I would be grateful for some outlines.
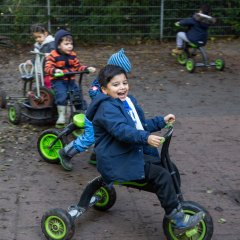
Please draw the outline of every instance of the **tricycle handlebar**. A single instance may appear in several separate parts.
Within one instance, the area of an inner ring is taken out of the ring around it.
[[[37,51],[30,51],[30,53],[38,55],[45,56],[45,53],[44,53]]]
[[[173,130],[173,125],[172,124],[168,124],[164,127],[168,129],[168,130],[164,135],[161,140],[161,144],[164,144],[165,141],[172,136]]]
[[[68,76],[80,74],[86,74],[84,73],[89,74],[89,70],[85,69],[87,70],[80,71],[66,72],[58,73],[54,73],[54,77],[59,77]]]

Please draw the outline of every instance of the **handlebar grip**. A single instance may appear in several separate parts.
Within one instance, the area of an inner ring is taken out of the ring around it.
[[[173,128],[173,123],[167,123],[164,128],[168,129]]]
[[[71,76],[79,74],[86,74],[84,73],[89,74],[90,73],[88,69],[86,69],[82,71],[65,72],[58,72],[53,74],[54,77],[60,77],[67,76]]]
[[[181,26],[179,22],[175,22],[174,26],[175,24],[175,27],[180,27]]]
[[[54,77],[63,77],[64,75],[64,73],[54,73]]]
[[[160,141],[160,144],[163,144],[165,141],[166,140],[164,136]]]

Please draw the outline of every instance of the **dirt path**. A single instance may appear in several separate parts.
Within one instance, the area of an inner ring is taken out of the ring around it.
[[[239,216],[240,204],[240,171],[239,154],[240,132],[240,106],[239,58],[240,40],[226,40],[208,44],[207,49],[210,60],[220,55],[226,60],[226,68],[224,72],[219,72],[214,69],[197,69],[196,73],[192,74],[187,73],[183,67],[177,64],[175,59],[169,55],[170,49],[174,47],[174,43],[123,46],[132,61],[135,76],[130,80],[131,90],[145,110],[147,116],[161,115],[173,112],[177,118],[170,150],[171,155],[180,169],[182,180],[182,188],[185,199],[198,202],[209,210],[214,220],[215,227],[213,240],[240,240],[240,220]],[[6,109],[0,109],[0,240],[31,240],[43,239],[40,226],[41,217],[45,211],[57,207],[66,208],[79,200],[80,194],[87,182],[98,175],[95,167],[86,163],[91,153],[87,151],[74,159],[74,171],[69,173],[62,170],[60,166],[49,164],[41,160],[36,147],[37,139],[41,131],[52,126],[43,126],[31,125],[25,122],[15,126],[8,122]],[[98,239],[125,240],[142,239],[155,240],[164,239],[162,228],[163,212],[154,194],[119,187],[117,189],[118,199],[114,207],[106,213],[101,213],[91,210],[76,224],[75,240],[89,240]],[[19,79],[18,64],[31,57],[28,53],[32,48],[26,47],[15,51],[0,49],[0,90],[4,90],[9,94],[17,94],[21,88],[21,83]],[[97,66],[98,70],[105,65],[107,58],[121,46],[83,46],[77,49],[81,60],[84,64]],[[88,76],[84,81],[83,87],[85,93],[94,76]]]

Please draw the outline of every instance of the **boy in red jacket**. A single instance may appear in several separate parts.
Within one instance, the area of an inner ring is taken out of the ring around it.
[[[78,86],[75,81],[74,75],[72,76],[66,76],[55,78],[52,76],[56,73],[63,73],[77,71],[82,71],[87,69],[91,73],[93,73],[97,70],[93,67],[88,67],[80,64],[75,52],[73,50],[73,39],[71,33],[62,29],[56,32],[55,39],[55,50],[51,51],[50,55],[47,58],[45,66],[45,72],[51,76],[51,84],[53,89],[55,93],[55,102],[57,106],[58,114],[58,118],[55,126],[59,128],[64,127],[65,123],[65,116],[67,103],[68,93],[69,90],[73,90],[75,94],[81,94]],[[75,106],[76,108],[82,106]]]

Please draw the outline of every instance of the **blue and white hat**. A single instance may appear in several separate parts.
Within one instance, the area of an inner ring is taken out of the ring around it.
[[[122,48],[121,50],[116,53],[113,54],[109,59],[107,63],[107,64],[119,66],[125,70],[127,72],[125,73],[130,73],[132,68],[131,63],[127,56],[124,53],[124,49]]]

